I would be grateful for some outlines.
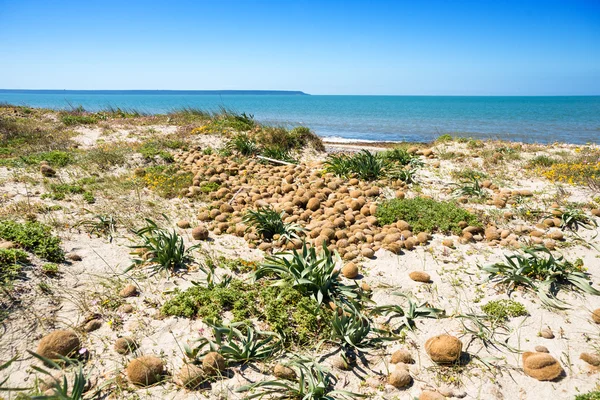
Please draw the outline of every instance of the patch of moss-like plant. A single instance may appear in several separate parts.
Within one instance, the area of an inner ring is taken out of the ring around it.
[[[0,287],[11,287],[13,281],[17,278],[21,271],[22,266],[28,262],[28,257],[27,253],[19,249],[0,249]]]
[[[600,400],[600,391],[592,391],[594,392],[590,392],[583,394],[582,394],[575,396],[575,400]]]
[[[217,285],[211,287],[195,286],[183,291],[176,291],[174,296],[162,306],[162,314],[192,318],[200,318],[206,320],[222,321],[225,312],[230,312],[233,316],[233,322],[242,322],[254,318],[268,324],[271,331],[278,331],[282,332],[288,343],[304,344],[316,338],[321,330],[319,321],[326,320],[326,311],[313,300],[303,295],[292,287],[274,287],[263,284],[248,285],[238,280],[232,280],[227,286]]]
[[[460,234],[461,231],[460,222],[465,222],[469,225],[480,225],[476,216],[463,209],[456,202],[442,202],[427,198],[417,197],[410,199],[394,199],[382,202],[379,206],[377,210],[376,216],[380,225],[385,225],[394,223],[400,220],[404,220],[412,226],[414,232],[435,232]]]
[[[206,193],[207,194],[215,191],[219,189],[220,188],[220,184],[216,182],[206,182],[200,186],[200,189],[202,193]]]
[[[510,318],[528,315],[528,313],[525,307],[522,303],[508,299],[503,299],[499,300],[494,300],[489,302],[481,307],[482,311],[491,318],[498,321],[505,321]]]
[[[51,262],[64,262],[64,253],[60,246],[60,238],[52,235],[50,227],[38,222],[31,222],[19,223],[14,221],[6,220],[0,222],[0,238],[13,242],[22,248],[35,254],[41,258]]]

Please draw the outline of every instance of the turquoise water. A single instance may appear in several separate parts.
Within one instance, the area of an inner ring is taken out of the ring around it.
[[[116,92],[96,91],[88,92],[66,91],[12,91],[0,90],[0,102],[58,109],[81,105],[92,112],[107,106],[136,109],[150,113],[163,113],[185,106],[197,107],[209,110],[217,110],[220,106],[252,114],[263,123],[308,126],[321,136],[343,141],[362,140],[385,141],[429,141],[442,134],[448,133],[477,138],[497,138],[516,141],[545,143],[557,141],[573,143],[600,142],[600,96],[546,97],[464,97],[442,96],[368,96],[276,95],[210,95],[187,92],[120,91]]]

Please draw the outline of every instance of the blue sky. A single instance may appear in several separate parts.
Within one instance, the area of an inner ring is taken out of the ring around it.
[[[414,1],[227,1],[154,1],[120,0],[88,1],[0,0],[0,88],[29,89],[255,89],[300,90],[313,94],[521,95],[600,94],[600,1]]]

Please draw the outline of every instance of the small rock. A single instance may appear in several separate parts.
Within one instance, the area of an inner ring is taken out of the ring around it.
[[[408,371],[401,369],[395,369],[388,377],[388,383],[396,388],[402,388],[406,387],[410,385],[412,381],[412,379]]]
[[[428,339],[425,344],[425,350],[433,361],[440,364],[451,363],[457,361],[460,357],[462,349],[462,342],[454,336],[443,334]]]
[[[412,364],[414,361],[409,351],[405,349],[401,349],[396,351],[392,354],[390,362],[393,364],[401,363],[408,364]]]
[[[121,337],[116,340],[114,346],[115,351],[121,355],[125,355],[130,353],[136,350],[138,346],[136,342],[133,338],[129,337]]]
[[[133,384],[141,386],[149,386],[162,380],[165,373],[164,364],[160,358],[153,356],[142,356],[131,361],[127,367],[127,375],[129,379]]]
[[[550,328],[545,328],[540,331],[540,336],[543,338],[547,339],[551,339],[555,338],[555,336]]]
[[[341,271],[343,276],[349,279],[353,279],[357,277],[359,273],[358,267],[357,267],[355,263],[352,262],[345,264]]]
[[[599,355],[595,353],[584,353],[586,352],[582,353],[581,352],[580,359],[591,365],[596,367],[600,366],[600,355]]]
[[[102,325],[102,321],[99,319],[93,319],[88,322],[85,325],[83,329],[86,332],[91,332],[99,329]]]
[[[177,222],[177,226],[182,229],[187,229],[191,227],[191,225],[189,221],[187,220],[181,220]]]
[[[418,282],[427,283],[431,282],[431,278],[429,274],[425,272],[421,271],[414,271],[408,274],[411,280]]]
[[[296,374],[294,370],[282,364],[278,363],[274,368],[273,373],[274,376],[281,379],[291,380],[295,380],[296,378]]]
[[[73,252],[70,252],[64,255],[67,260],[74,261],[82,261],[82,257],[78,254]]]
[[[540,345],[536,346],[535,347],[535,351],[538,352],[545,353],[549,353],[549,349],[548,351],[547,347]]]
[[[550,381],[556,379],[563,373],[563,369],[557,360],[549,354],[545,353],[541,353],[525,352],[523,355],[523,366],[525,374],[540,381]]]
[[[130,297],[137,296],[138,292],[138,291],[136,286],[132,284],[127,284],[119,293],[119,294],[122,298],[126,298]]]
[[[595,208],[597,209],[592,209],[591,212],[593,216],[599,217],[600,215],[600,209],[599,209]]]

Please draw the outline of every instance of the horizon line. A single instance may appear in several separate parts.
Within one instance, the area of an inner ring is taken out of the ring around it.
[[[194,92],[210,94],[212,93],[219,94],[258,94],[262,93],[266,95],[271,93],[276,94],[284,94],[305,95],[310,96],[314,95],[321,96],[378,96],[401,97],[599,97],[600,93],[596,94],[313,94],[298,90],[283,90],[261,89],[226,89],[222,90],[214,89],[16,89],[0,88],[0,92]]]

